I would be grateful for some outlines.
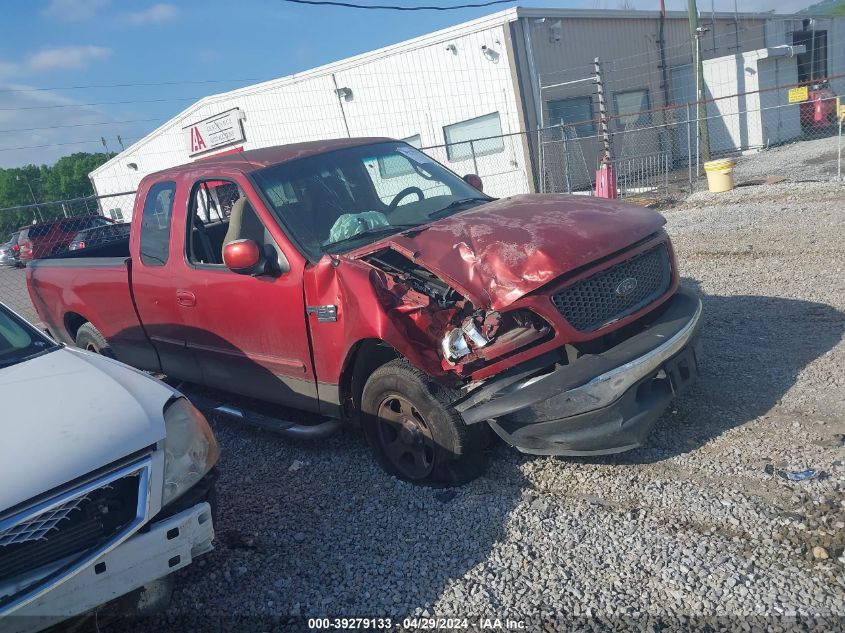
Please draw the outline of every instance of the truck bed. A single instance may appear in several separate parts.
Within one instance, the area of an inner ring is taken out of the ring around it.
[[[39,316],[54,338],[69,345],[75,344],[76,333],[82,324],[89,321],[109,341],[116,357],[137,367],[156,370],[158,358],[139,320],[131,289],[131,262],[127,243],[67,252],[50,258],[38,259],[28,264],[26,273],[31,300]],[[123,249],[126,255],[113,255]]]

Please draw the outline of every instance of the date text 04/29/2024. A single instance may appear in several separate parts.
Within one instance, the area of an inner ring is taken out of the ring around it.
[[[474,621],[467,618],[410,617],[401,620],[401,630],[462,630],[471,628],[475,630],[525,630],[525,621],[499,618],[481,617]],[[363,617],[346,617],[342,618],[309,618],[307,622],[309,630],[392,630],[400,625],[399,621],[394,622],[391,618]]]

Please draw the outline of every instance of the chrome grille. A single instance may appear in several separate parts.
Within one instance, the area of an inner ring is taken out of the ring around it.
[[[85,567],[136,532],[147,519],[151,458],[147,456],[132,464],[124,466],[34,504],[10,516],[0,519],[0,618],[41,595],[70,575]]]
[[[40,514],[33,518],[20,524],[15,525],[0,533],[0,547],[45,539],[48,534],[54,530],[75,511],[79,509],[80,504],[88,499],[87,495],[69,501],[57,507]]]
[[[592,331],[635,312],[657,299],[667,291],[671,282],[671,271],[667,247],[665,243],[657,246],[572,285],[550,297],[556,308],[573,327],[580,331]]]

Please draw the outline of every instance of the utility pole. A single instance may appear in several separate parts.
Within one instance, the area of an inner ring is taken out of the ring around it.
[[[698,132],[700,144],[701,159],[706,162],[710,159],[710,152],[708,134],[703,71],[703,62],[701,54],[701,44],[700,39],[703,32],[698,25],[698,12],[695,0],[688,0],[688,13],[690,36],[695,77],[698,127]]]
[[[25,174],[24,173],[23,179],[27,186],[31,195],[32,199],[37,211],[37,215],[42,217],[39,218],[43,221],[43,217],[41,213],[40,207],[38,203],[30,183]],[[17,174],[15,177],[17,181],[21,181],[21,175]]]

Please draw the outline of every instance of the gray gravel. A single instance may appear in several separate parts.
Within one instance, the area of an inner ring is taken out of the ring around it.
[[[455,492],[420,489],[392,479],[377,469],[360,436],[349,433],[316,444],[297,443],[221,420],[213,423],[222,447],[216,550],[180,573],[170,611],[153,623],[116,624],[106,630],[219,630],[233,616],[456,616],[528,619],[545,615],[550,622],[591,627],[597,623],[574,616],[598,616],[605,628],[641,627],[643,615],[664,619],[682,630],[701,622],[680,617],[723,617],[726,630],[791,628],[841,630],[845,616],[845,435],[845,254],[845,186],[831,183],[793,183],[744,188],[724,195],[699,193],[666,213],[686,283],[704,294],[703,373],[700,382],[661,419],[645,447],[619,456],[591,459],[532,458],[497,445],[487,475]],[[793,483],[779,473],[818,469],[816,479]],[[259,619],[238,620],[237,630],[269,630]]]
[[[735,171],[735,177],[737,182],[775,175],[782,176],[794,181],[803,180],[825,181],[835,179],[837,172],[837,153],[838,139],[836,135],[826,138],[792,143],[758,151],[739,157]]]

